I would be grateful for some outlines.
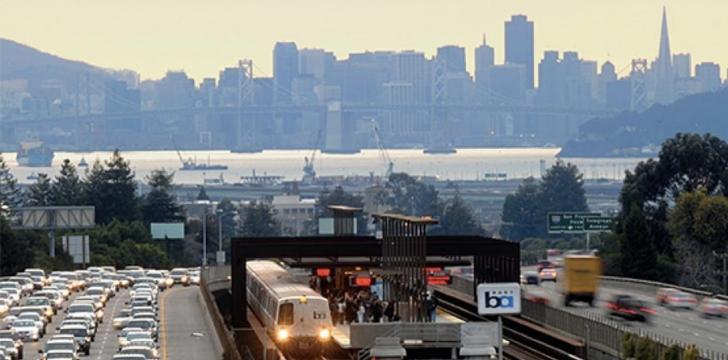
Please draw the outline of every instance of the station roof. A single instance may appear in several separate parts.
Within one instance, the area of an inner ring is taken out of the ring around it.
[[[379,258],[373,257],[314,257],[292,258],[289,257],[281,259],[290,267],[307,268],[311,268],[346,267],[353,267],[374,268],[381,267],[381,262]],[[427,267],[440,267],[463,266],[468,266],[473,263],[468,259],[462,258],[455,258],[436,256],[429,256],[427,259]]]

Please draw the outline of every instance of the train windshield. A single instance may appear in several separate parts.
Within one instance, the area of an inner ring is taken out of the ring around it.
[[[278,325],[293,325],[294,321],[294,307],[292,303],[285,303],[280,305],[278,318]]]

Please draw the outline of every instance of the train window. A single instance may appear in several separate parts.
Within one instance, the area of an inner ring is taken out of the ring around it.
[[[285,303],[280,305],[278,317],[278,325],[293,325],[294,321],[294,307],[292,303]]]

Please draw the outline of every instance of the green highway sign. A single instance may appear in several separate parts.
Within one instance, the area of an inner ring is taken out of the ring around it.
[[[597,232],[610,231],[612,227],[613,222],[613,218],[602,216],[597,217],[586,217],[584,225],[584,230],[588,232]]]
[[[548,232],[553,234],[560,233],[577,233],[610,231],[612,223],[612,218],[603,216],[599,213],[583,212],[553,212],[547,214],[547,224]]]

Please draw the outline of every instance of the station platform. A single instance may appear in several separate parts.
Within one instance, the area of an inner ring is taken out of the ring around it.
[[[349,324],[337,324],[333,330],[332,335],[333,338],[341,348],[347,350],[352,349],[350,335],[350,328]],[[438,323],[459,324],[466,322],[447,312],[442,309],[438,308],[435,322]]]

